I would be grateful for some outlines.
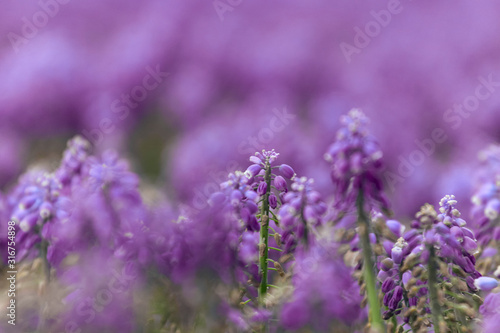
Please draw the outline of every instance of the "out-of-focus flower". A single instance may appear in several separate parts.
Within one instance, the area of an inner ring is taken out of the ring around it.
[[[60,276],[61,283],[69,292],[63,301],[65,305],[65,310],[60,316],[62,327],[75,327],[84,332],[92,332],[96,330],[109,331],[132,332],[134,327],[133,313],[133,296],[140,285],[142,277],[138,266],[132,261],[125,262],[109,256],[109,252],[105,250],[93,249],[78,256],[76,263],[67,268]]]
[[[61,163],[58,169],[55,173],[60,182],[65,186],[70,184],[70,183],[75,177],[79,175],[86,160],[90,155],[90,151],[91,145],[89,141],[80,136],[76,136],[67,143],[67,149],[64,151]]]
[[[283,200],[283,204],[279,212],[279,216],[281,221],[281,227],[283,230],[281,237],[281,241],[285,246],[285,252],[288,253],[293,251],[301,239],[305,244],[309,243],[312,239],[310,235],[311,231],[322,223],[323,216],[327,209],[326,204],[322,201],[321,196],[313,187],[313,180],[305,177],[295,178],[291,186],[291,190],[284,195]]]
[[[500,321],[500,313],[498,309],[500,309],[500,293],[490,293],[484,300],[483,304],[480,308],[480,312],[483,316],[484,320],[482,331],[485,333],[496,333],[498,330],[498,324]]]
[[[327,331],[336,323],[353,324],[361,315],[359,289],[351,277],[351,273],[336,253],[336,249],[330,245],[324,248],[325,244],[315,244],[307,250],[301,251],[297,255],[292,283],[294,287],[294,292],[290,300],[283,305],[280,316],[282,325],[288,330],[296,330],[308,325],[320,331]],[[335,281],[335,288],[329,287],[332,281]]]
[[[383,191],[383,183],[381,178],[382,156],[383,155],[375,139],[368,134],[366,127],[368,119],[359,109],[353,109],[347,115],[342,117],[341,121],[344,127],[337,132],[336,140],[330,147],[327,153],[324,155],[326,160],[332,164],[331,178],[335,186],[335,201],[334,206],[337,210],[341,211],[349,209],[353,207],[359,192],[369,201],[370,205],[379,204],[383,210],[389,210],[389,203]]]
[[[16,240],[18,245],[18,260],[21,260],[28,256],[37,256],[39,253],[37,246],[43,239],[47,241],[50,240],[50,245],[46,243],[42,246],[48,247],[47,257],[52,264],[58,264],[62,258],[58,252],[56,244],[59,240],[56,236],[59,224],[68,224],[71,211],[71,199],[61,193],[62,185],[55,175],[40,171],[30,171],[22,176],[19,183],[9,195],[8,200],[12,209],[11,219],[15,221],[19,229],[16,236]],[[47,248],[43,249],[47,252]]]

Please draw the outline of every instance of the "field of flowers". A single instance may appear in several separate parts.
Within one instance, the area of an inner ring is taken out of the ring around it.
[[[216,0],[212,1],[132,0],[35,0],[4,3],[0,25],[0,315],[0,333],[43,333],[346,332],[391,333],[500,332],[500,3],[490,0],[475,2],[465,0],[309,1]]]

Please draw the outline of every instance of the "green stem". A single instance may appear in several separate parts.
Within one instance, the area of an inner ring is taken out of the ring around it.
[[[308,243],[307,245],[308,239],[308,225],[306,220],[304,216],[304,210],[306,205],[306,201],[304,195],[301,200],[300,218],[304,226],[304,233],[302,241],[304,242],[306,248],[307,250]]]
[[[397,329],[398,324],[397,319],[395,315],[393,316],[392,317],[393,328],[392,333],[394,333],[398,330]]]
[[[436,255],[434,247],[432,244],[429,248],[428,271],[428,286],[430,297],[430,301],[433,323],[435,333],[439,333],[439,325],[441,314],[441,308],[438,301],[438,292],[436,287],[438,282],[437,279],[437,270]]]
[[[245,301],[240,303],[240,305],[245,305],[251,301],[251,299],[249,299]]]
[[[271,190],[271,169],[268,158],[266,161],[266,170],[264,180],[267,184],[267,190],[262,199],[261,212],[260,244],[264,244],[263,250],[259,251],[259,259],[260,267],[261,281],[258,294],[259,299],[259,303],[261,306],[264,305],[264,301],[267,293],[268,285],[268,252],[269,248],[268,244],[269,228],[269,216],[270,212],[269,205],[269,197]]]
[[[403,285],[403,298],[405,303],[407,307],[410,307],[409,302],[408,293],[406,289]],[[400,281],[403,281],[403,274],[401,271],[399,274]],[[423,287],[419,287],[419,289],[421,288]]]
[[[50,263],[49,263],[47,258],[48,248],[48,241],[44,239],[43,241],[42,239],[41,245],[40,254],[43,261],[43,270],[45,279],[48,284],[50,281]]]
[[[384,327],[376,285],[376,280],[374,270],[375,265],[370,241],[369,237],[370,223],[369,219],[364,210],[364,200],[362,191],[360,190],[358,194],[356,203],[358,216],[358,224],[364,262],[364,280],[366,287],[369,308],[370,320],[372,328],[377,332],[384,332]]]
[[[40,246],[40,255],[43,262],[42,267],[44,277],[46,284],[45,288],[47,288],[50,281],[50,264],[47,258],[48,246],[48,242],[46,239],[42,239]],[[44,331],[45,319],[46,315],[45,310],[47,305],[45,299],[45,293],[42,300],[42,305],[40,308],[39,317],[39,321],[37,327],[37,331]]]

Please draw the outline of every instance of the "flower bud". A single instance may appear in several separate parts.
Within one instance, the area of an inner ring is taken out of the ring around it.
[[[274,269],[275,267],[278,273],[279,273],[280,277],[284,277],[285,275],[285,273],[280,263],[276,261],[274,263]]]
[[[472,254],[477,250],[477,246],[478,247],[476,242],[470,238],[466,236],[465,236],[462,244],[465,250],[471,254]]]
[[[38,200],[38,196],[34,194],[32,195],[28,195],[22,198],[20,203],[19,204],[19,208],[23,210],[26,210],[31,208]]]
[[[392,293],[386,293],[383,298],[383,304],[386,306],[388,306],[392,296]]]
[[[274,238],[276,243],[278,247],[281,247],[282,244],[281,239],[281,235],[277,233],[274,233]]]
[[[404,252],[403,254],[403,249],[406,245],[406,242],[402,239],[404,238],[400,238],[396,244],[394,246],[391,251],[391,257],[393,260],[395,264],[401,264],[403,258]]]
[[[388,258],[384,258],[386,259],[382,260],[380,267],[381,270],[386,271],[387,271],[394,267],[393,266],[394,263],[393,263],[392,259]]]
[[[266,247],[264,243],[260,243],[259,246],[259,254],[262,258],[264,256]]]
[[[34,213],[29,215],[28,215],[24,218],[23,218],[19,224],[20,229],[25,232],[27,232],[33,228],[36,224],[38,220],[39,217],[38,214]]]
[[[392,233],[398,237],[401,237],[401,234],[404,232],[405,228],[399,221],[393,220],[388,220],[387,219],[386,224],[388,228]]]
[[[495,279],[490,277],[488,277],[483,276],[476,279],[475,279],[474,283],[475,287],[481,290],[486,291],[490,291],[498,286],[499,282]]]
[[[259,157],[255,156],[251,156],[249,159],[252,163],[260,165],[262,162],[262,161]]]
[[[392,242],[388,240],[384,240],[382,244],[384,248],[384,249],[388,255],[390,255],[393,247],[394,247],[394,242]]]
[[[400,286],[396,286],[394,290],[393,299],[400,301],[402,299],[403,295],[403,291],[404,291],[402,287]]]
[[[402,299],[403,295],[403,288],[399,286],[396,286],[392,297],[388,305],[389,309],[394,310],[395,310],[398,308],[399,304]]]
[[[287,164],[283,164],[279,166],[279,171],[283,177],[290,179],[292,179],[295,174],[294,170],[288,165]]]
[[[498,278],[500,278],[500,266],[497,266],[496,271],[495,269],[494,275]]]
[[[267,226],[268,225],[269,217],[267,215],[263,215],[261,218],[261,223],[263,226]]]
[[[232,205],[235,206],[239,205],[243,198],[243,196],[240,190],[234,190],[231,194],[230,200]]]
[[[285,179],[281,176],[276,176],[274,180],[274,185],[278,191],[286,191],[287,189],[287,185]]]
[[[394,289],[396,285],[396,284],[393,279],[389,277],[382,283],[382,287],[381,289],[383,293],[387,293]]]
[[[266,194],[267,190],[267,183],[265,181],[261,181],[259,184],[259,185],[257,189],[257,193],[261,196],[265,194]]]
[[[248,167],[245,173],[250,178],[254,177],[262,170],[262,166],[258,164],[253,164]]]
[[[461,227],[453,226],[450,230],[450,231],[455,238],[460,242],[462,242],[464,238],[464,234]]]
[[[408,297],[413,297],[417,296],[418,293],[420,289],[416,286],[411,286],[413,287],[409,288]]]
[[[474,234],[470,229],[463,227],[461,228],[464,234],[464,236],[466,236],[472,239],[475,239],[475,235]]]
[[[255,214],[258,210],[258,207],[256,203],[252,201],[248,201],[248,199],[245,203],[245,206],[251,214]]]
[[[493,220],[497,218],[500,211],[500,200],[496,199],[489,200],[485,208],[484,214],[491,220]]]
[[[46,219],[50,217],[52,215],[53,207],[51,203],[49,202],[43,202],[40,207],[40,216],[42,219]]]
[[[390,310],[385,310],[387,311],[383,312],[383,319],[386,320],[390,319],[394,314],[394,312]],[[392,332],[393,328],[393,327],[388,328],[387,332]],[[389,324],[392,324],[390,321]]]
[[[417,230],[413,229],[409,231],[403,236],[404,240],[408,242],[416,236],[418,235],[418,234]]]
[[[208,201],[209,205],[213,207],[216,206],[223,204],[226,199],[226,196],[221,192],[214,192],[210,197]]]
[[[248,199],[252,201],[258,201],[259,196],[258,195],[255,191],[251,190],[247,190],[246,192],[245,190],[244,196]]]
[[[275,209],[276,208],[278,203],[277,198],[274,193],[271,193],[269,197],[269,204],[272,209]]]

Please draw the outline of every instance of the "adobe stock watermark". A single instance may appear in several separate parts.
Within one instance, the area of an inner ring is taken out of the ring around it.
[[[380,35],[384,28],[385,28],[391,23],[393,16],[400,14],[404,10],[400,0],[389,0],[387,3],[386,9],[382,9],[378,11],[372,10],[371,9],[370,14],[373,18],[364,25],[363,29],[357,26],[354,27],[355,34],[353,40],[353,45],[342,41],[339,45],[341,51],[345,58],[347,63],[351,63],[353,55],[361,53],[361,51],[369,45],[373,39]]]
[[[237,152],[242,155],[249,156],[263,149],[275,138],[276,134],[282,132],[296,117],[296,115],[289,113],[286,107],[281,110],[276,108],[272,110],[273,114],[267,126],[262,128],[253,135],[249,136],[240,142],[237,147]],[[225,171],[219,171],[211,170],[208,175],[210,181],[194,189],[194,195],[191,206],[197,211],[204,209],[208,204],[208,200],[212,194],[220,190],[220,184],[227,180],[228,174],[232,173],[238,170],[244,171],[246,167],[241,166],[237,160],[229,160],[226,164]]]
[[[384,173],[384,178],[391,192],[394,192],[396,185],[402,183],[408,178],[412,176],[418,166],[422,165],[426,160],[436,152],[437,146],[446,142],[449,138],[444,129],[436,126],[431,132],[431,136],[422,140],[415,139],[416,148],[406,156],[400,155],[398,158],[399,163],[397,169],[397,174],[386,170]],[[461,103],[456,103],[444,112],[443,117],[444,122],[450,126],[453,130],[459,129],[463,123],[463,120],[469,118],[479,107],[481,101],[485,101],[495,93],[500,85],[500,81],[494,81],[492,72],[486,78],[482,76],[478,77],[479,84],[476,87],[473,94],[466,96]]]
[[[115,268],[112,272],[113,277],[109,281],[106,286],[98,291],[94,297],[88,297],[80,301],[76,306],[76,314],[83,320],[85,324],[90,324],[96,317],[96,313],[101,313],[113,300],[115,296],[129,290],[137,276],[135,273],[135,268],[133,263],[128,263],[123,267],[121,272],[118,272]],[[82,330],[76,321],[68,321],[65,326],[65,333],[81,333]]]
[[[214,1],[213,2],[213,6],[216,12],[219,17],[220,21],[224,22],[224,15],[228,12],[232,12],[237,7],[243,3],[243,0],[216,0]]]
[[[143,78],[142,83],[133,87],[129,93],[121,94],[120,98],[113,100],[110,106],[110,111],[116,115],[118,119],[114,120],[108,117],[101,118],[97,128],[82,131],[83,135],[95,146],[99,145],[103,140],[104,136],[113,133],[116,129],[118,124],[117,123],[125,120],[129,116],[130,111],[138,107],[139,103],[143,101],[147,98],[148,94],[160,86],[161,84],[170,74],[166,72],[161,72],[159,64],[155,68],[148,66],[145,69],[147,73]]]
[[[59,12],[60,6],[68,4],[71,0],[41,0],[37,3],[41,10],[36,11],[31,17],[24,16],[21,18],[22,24],[20,31],[21,35],[14,32],[8,32],[7,36],[12,47],[17,54],[20,50],[20,46],[26,44],[38,35],[40,29],[42,29],[49,23],[50,19],[55,17]]]

